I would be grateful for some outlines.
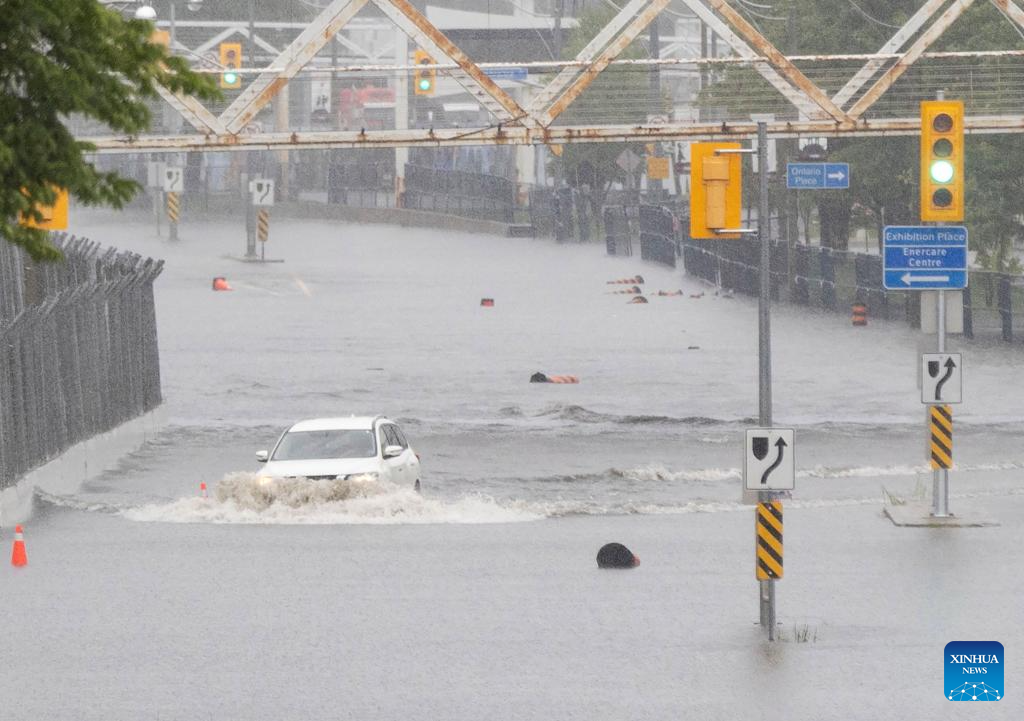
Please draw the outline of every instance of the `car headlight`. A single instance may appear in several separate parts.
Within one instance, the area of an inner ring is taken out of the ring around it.
[[[377,481],[379,478],[379,472],[362,472],[364,473],[349,474],[344,476],[344,480],[348,481],[363,482],[368,482]]]
[[[260,475],[257,479],[260,486],[266,486],[270,484],[273,480],[273,476],[264,475]]]

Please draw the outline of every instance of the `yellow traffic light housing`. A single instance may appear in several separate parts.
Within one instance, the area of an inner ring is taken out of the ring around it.
[[[219,51],[220,63],[223,69],[220,78],[220,87],[226,89],[237,89],[241,87],[241,77],[238,71],[242,65],[242,48],[241,43],[233,42],[225,42],[220,44]]]
[[[964,148],[963,125],[964,111],[962,101],[923,101],[921,106],[920,185],[921,220],[941,222],[962,221],[964,217]]]
[[[722,150],[740,150],[740,143],[697,143],[691,145],[690,237],[701,239],[735,239],[742,236],[738,233],[717,232],[723,229],[740,229],[742,204],[742,169],[740,153],[717,153]]]
[[[414,93],[417,95],[434,95],[436,84],[436,69],[421,66],[435,65],[434,59],[425,51],[418,49],[414,53],[414,64],[416,68],[414,72]]]
[[[56,197],[53,204],[49,206],[36,205],[36,209],[41,213],[42,219],[38,222],[27,216],[22,215],[18,223],[23,226],[45,230],[65,230],[68,226],[68,217],[69,195],[67,189],[55,189]]]

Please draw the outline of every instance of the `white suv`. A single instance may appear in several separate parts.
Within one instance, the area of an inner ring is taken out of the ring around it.
[[[380,480],[420,490],[420,465],[418,456],[409,445],[404,435],[395,423],[381,416],[373,417],[325,418],[299,421],[284,432],[271,453],[264,450],[257,452],[256,459],[266,465],[260,471],[260,477],[281,478],[308,478],[312,480],[350,480],[367,481]]]

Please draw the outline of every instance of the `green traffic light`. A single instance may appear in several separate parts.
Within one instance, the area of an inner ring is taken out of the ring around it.
[[[223,74],[223,79],[224,83],[231,85],[235,84],[238,80],[238,74],[231,72],[227,72]]]
[[[950,161],[944,160],[936,160],[931,163],[929,171],[931,179],[935,182],[940,183],[948,183],[954,178],[954,166]]]
[[[426,91],[430,90],[431,86],[431,81],[427,78],[421,78],[419,81],[419,89],[422,91]]]

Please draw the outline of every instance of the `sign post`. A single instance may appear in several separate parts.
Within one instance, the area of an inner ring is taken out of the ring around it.
[[[179,167],[168,167],[164,168],[162,182],[163,190],[165,195],[169,229],[169,240],[174,241],[178,240],[178,226],[180,206],[179,201],[179,195],[183,190],[183,169]]]
[[[930,225],[926,226],[887,226],[883,232],[883,283],[885,288],[899,290],[937,289],[937,355],[947,362],[925,356],[922,383],[922,400],[931,405],[929,417],[929,445],[933,469],[933,498],[932,517],[945,519],[950,516],[948,500],[948,463],[936,463],[936,447],[944,460],[951,461],[951,445],[945,447],[940,436],[937,444],[936,422],[947,421],[950,444],[952,432],[952,412],[942,398],[948,382],[961,365],[959,354],[946,356],[946,310],[945,291],[966,289],[968,283],[967,262],[968,235],[966,227]],[[933,411],[939,406],[947,410],[938,416]],[[957,403],[960,394],[958,377],[957,382]]]
[[[758,335],[759,359],[759,425],[768,429],[772,424],[771,364],[770,321],[771,288],[769,199],[767,151],[768,147],[767,122],[758,121],[758,144],[757,153],[759,172],[759,195],[758,232],[760,243],[760,283]],[[767,627],[769,640],[774,642],[776,627],[776,608],[775,579],[770,577],[759,581],[760,585],[761,624]],[[774,500],[767,490],[758,490],[759,507]],[[781,518],[781,502],[777,508]]]

